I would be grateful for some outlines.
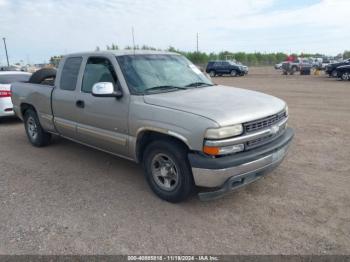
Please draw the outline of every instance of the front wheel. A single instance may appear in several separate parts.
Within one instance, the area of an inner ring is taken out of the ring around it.
[[[33,109],[27,109],[24,115],[24,121],[26,133],[29,140],[32,145],[37,147],[41,147],[45,146],[50,143],[51,135],[43,130],[39,121],[38,117],[36,113]]]
[[[175,141],[169,140],[154,141],[146,148],[143,159],[143,163],[146,179],[153,192],[159,197],[164,200],[175,203],[186,200],[193,192],[195,187],[194,184],[192,172],[187,157],[187,152],[185,148]]]
[[[232,77],[236,77],[237,75],[237,71],[235,70],[231,70],[230,74]]]

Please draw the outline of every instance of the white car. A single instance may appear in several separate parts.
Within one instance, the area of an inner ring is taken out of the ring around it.
[[[0,117],[12,116],[16,115],[15,114],[13,110],[13,105],[11,99],[11,83],[18,82],[23,82],[28,81],[31,75],[30,73],[18,71],[0,71]]]

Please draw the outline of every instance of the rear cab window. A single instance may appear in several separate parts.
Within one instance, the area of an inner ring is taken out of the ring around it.
[[[82,63],[82,57],[68,57],[65,62],[62,70],[62,74],[60,80],[60,89],[64,90],[73,91],[76,89],[77,82],[80,68]]]

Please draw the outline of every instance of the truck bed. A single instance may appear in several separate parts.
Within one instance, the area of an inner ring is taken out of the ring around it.
[[[35,105],[35,109],[38,115],[41,124],[43,128],[49,131],[55,131],[53,120],[53,116],[51,104],[51,96],[54,89],[54,86],[39,84],[35,84],[24,82],[18,82],[11,85],[12,98],[13,108],[17,116],[23,120],[21,108],[26,105]]]

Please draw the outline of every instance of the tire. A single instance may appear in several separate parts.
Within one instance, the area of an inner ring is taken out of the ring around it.
[[[343,81],[347,81],[350,80],[350,74],[348,72],[344,72],[343,74],[342,72],[341,78]]]
[[[187,151],[183,146],[176,142],[171,140],[157,140],[148,145],[143,155],[143,165],[145,172],[145,176],[148,183],[153,192],[160,198],[168,202],[177,203],[188,199],[194,191],[195,187],[192,172],[187,157]]]
[[[235,77],[237,76],[237,71],[235,70],[231,70],[230,75],[230,76]]]
[[[334,78],[338,77],[338,74],[336,70],[333,70],[330,75],[332,75],[330,76]]]
[[[51,134],[48,133],[43,130],[39,121],[38,117],[36,113],[33,109],[29,109],[25,111],[24,115],[24,119],[25,129],[28,139],[33,146],[38,147],[42,147],[48,145],[51,139]]]
[[[45,68],[41,69],[32,74],[32,75],[29,80],[29,83],[37,84],[41,84],[42,83],[49,78],[55,78],[57,73],[56,69],[50,68]]]
[[[210,77],[215,77],[216,76],[216,72],[213,70],[212,69],[209,73]]]

